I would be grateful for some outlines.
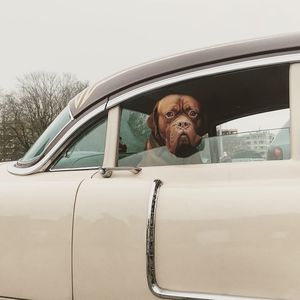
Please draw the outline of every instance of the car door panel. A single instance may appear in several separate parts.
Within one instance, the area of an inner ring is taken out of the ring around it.
[[[0,258],[0,296],[27,299],[72,299],[71,270],[71,257],[72,223],[75,195],[80,182],[87,176],[93,173],[92,171],[68,172],[56,172],[51,172],[22,177],[13,175],[6,176],[2,178],[1,174],[6,171],[6,166],[2,164],[0,174],[0,185],[1,189],[0,206],[0,233],[1,237]]]
[[[131,173],[117,172],[109,179],[104,178],[98,173],[92,178],[82,183],[77,196],[74,225],[74,254],[73,258],[74,270],[74,299],[152,299],[153,297],[148,288],[147,284],[145,266],[145,239],[147,220],[148,199],[151,188],[151,181],[147,178],[136,176]],[[128,192],[132,191],[134,195]]]
[[[300,179],[295,164],[290,162],[280,162],[275,165],[269,162],[249,163],[201,166],[197,169],[183,168],[179,171],[181,178],[189,178],[189,182],[180,179],[166,178],[160,190],[157,202],[155,228],[155,260],[156,276],[159,286],[168,290],[272,299],[296,299],[300,296],[299,284],[300,266],[297,262],[300,246],[297,236],[300,209],[298,185]],[[212,173],[205,171],[209,168]]]
[[[146,247],[147,214],[153,179],[159,178],[163,182],[158,195],[155,226],[155,272],[158,285],[165,290],[223,295],[279,299],[296,299],[300,294],[298,277],[300,268],[297,260],[300,250],[300,244],[295,238],[299,224],[300,203],[297,188],[300,179],[297,175],[299,166],[289,161],[261,162],[209,165],[154,167],[143,168],[139,175],[115,171],[111,178],[104,180],[99,173],[81,185],[78,195],[75,215],[74,238],[74,296],[76,300],[91,298],[120,299],[150,299],[154,297],[149,290],[147,280]]]

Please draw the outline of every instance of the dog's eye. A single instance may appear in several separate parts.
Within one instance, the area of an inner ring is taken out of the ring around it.
[[[173,118],[175,115],[176,114],[172,111],[170,111],[165,114],[166,118]]]
[[[190,112],[189,110],[189,116],[194,117],[195,117],[199,114],[195,111],[191,110]]]

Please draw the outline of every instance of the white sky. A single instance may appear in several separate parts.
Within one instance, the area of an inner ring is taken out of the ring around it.
[[[88,80],[92,83],[130,66],[164,56],[184,51],[222,43],[288,32],[300,31],[300,1],[294,0],[153,0],[109,0],[0,0],[0,35],[1,41],[0,70],[0,89],[7,90],[14,88],[16,84],[16,78],[33,71],[49,71],[59,73],[70,72],[76,75],[80,80]]]
[[[0,34],[1,44],[0,67],[0,90],[8,91],[16,87],[16,78],[33,71],[48,71],[58,73],[69,72],[74,74],[81,80],[88,80],[91,84],[112,74],[134,65],[165,56],[188,50],[229,42],[285,33],[300,31],[300,1],[296,0],[150,0],[109,0],[0,0]],[[284,123],[286,118],[278,116],[279,122]]]

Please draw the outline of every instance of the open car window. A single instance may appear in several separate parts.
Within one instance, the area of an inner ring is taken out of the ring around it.
[[[120,130],[119,155],[118,166],[151,166],[234,162],[290,159],[289,106],[289,65],[284,64],[221,74],[199,78],[178,83],[138,96],[123,103]],[[280,136],[285,142],[276,144]]]

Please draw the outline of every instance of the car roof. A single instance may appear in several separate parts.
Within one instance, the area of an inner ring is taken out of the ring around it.
[[[276,53],[296,52],[300,50],[300,33],[296,33],[285,35],[258,39],[240,42],[201,49],[172,56],[161,59],[141,65],[132,68],[119,73],[94,84],[83,91],[73,98],[69,103],[70,109],[74,119],[95,104],[106,100],[111,95],[131,88],[135,85],[148,81],[153,80],[190,69],[197,68],[208,65],[226,63],[227,61],[248,59],[252,57],[270,56]]]

